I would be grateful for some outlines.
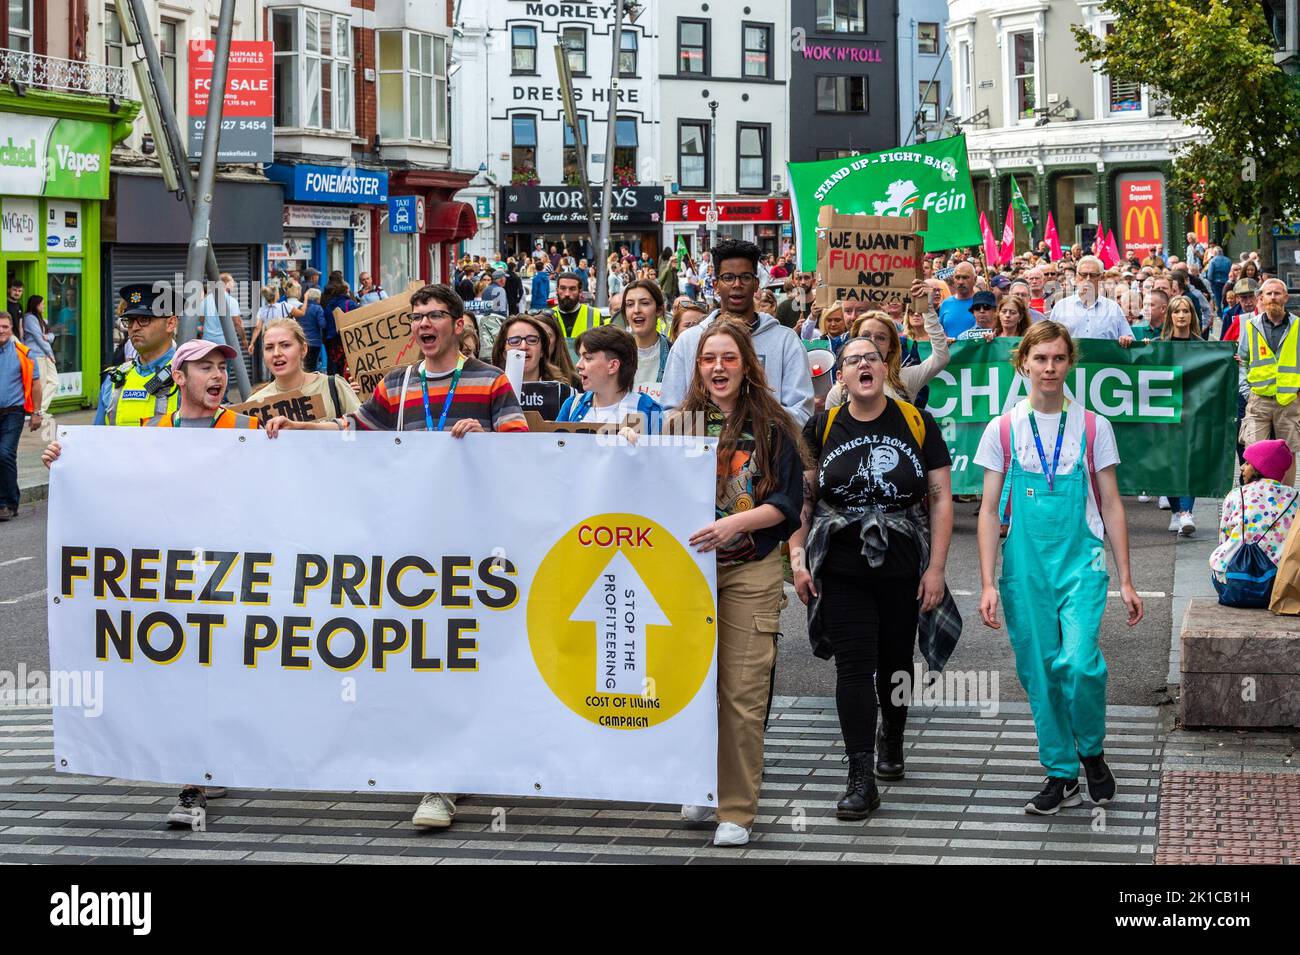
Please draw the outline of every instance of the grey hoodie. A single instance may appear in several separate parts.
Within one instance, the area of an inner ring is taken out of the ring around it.
[[[769,383],[780,403],[793,418],[797,427],[802,428],[814,411],[814,395],[806,349],[794,331],[782,325],[771,315],[758,313],[759,324],[752,334],[752,342],[765,371]],[[681,404],[689,387],[695,367],[699,341],[705,328],[713,322],[720,312],[714,310],[703,322],[683,332],[672,346],[662,380],[662,407],[667,411]]]

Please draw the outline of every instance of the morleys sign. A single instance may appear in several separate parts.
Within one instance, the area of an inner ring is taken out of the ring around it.
[[[310,164],[287,164],[275,163],[267,167],[266,174],[269,179],[279,182],[284,186],[286,200],[300,202],[342,203],[353,204],[388,204],[388,172],[360,168],[355,166],[341,167],[322,166]]]
[[[584,189],[562,186],[502,187],[500,200],[504,223],[508,226],[524,226],[562,224],[585,224],[587,220]],[[664,194],[662,187],[629,186],[612,188],[610,221],[628,225],[656,226],[663,220]],[[597,214],[601,207],[602,197],[600,187],[592,187],[592,201]]]

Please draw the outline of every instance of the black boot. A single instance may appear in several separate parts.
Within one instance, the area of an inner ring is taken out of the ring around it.
[[[896,727],[887,726],[883,718],[878,726],[876,741],[876,754],[875,777],[882,780],[894,781],[904,779],[904,766],[903,747],[904,725],[901,720]]]
[[[868,751],[859,753],[849,753],[846,758],[849,766],[847,791],[837,804],[836,817],[843,820],[862,820],[872,811],[880,807],[880,799],[874,778],[871,772],[872,753]]]

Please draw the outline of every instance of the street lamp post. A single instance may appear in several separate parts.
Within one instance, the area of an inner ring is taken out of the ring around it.
[[[718,215],[717,207],[716,184],[717,167],[716,162],[716,114],[719,104],[716,100],[712,100],[707,104],[711,114],[710,129],[710,146],[709,169],[710,191],[709,234],[710,249],[716,244]]]

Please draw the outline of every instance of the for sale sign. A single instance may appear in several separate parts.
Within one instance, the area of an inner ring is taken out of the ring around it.
[[[232,41],[227,67],[227,80],[218,153],[218,162],[251,163],[270,163],[273,159],[273,83],[274,51],[271,41]],[[194,40],[189,43],[189,129],[188,152],[191,159],[198,159],[201,155],[206,128],[206,115],[210,99],[216,54],[215,41]]]

